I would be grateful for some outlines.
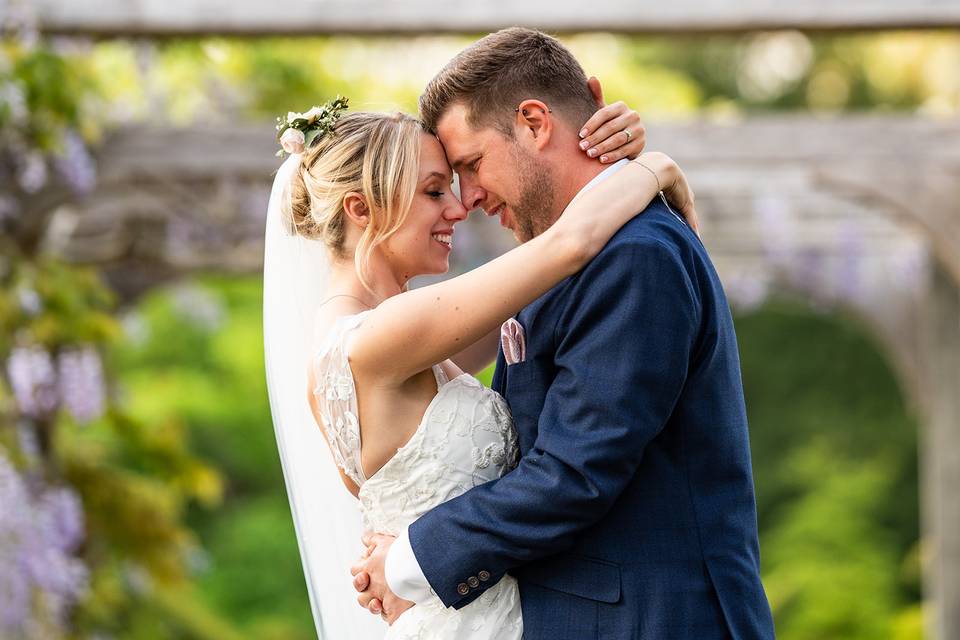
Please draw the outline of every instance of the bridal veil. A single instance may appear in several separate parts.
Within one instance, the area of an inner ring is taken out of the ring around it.
[[[313,329],[315,310],[326,294],[329,274],[329,256],[324,244],[298,236],[282,215],[284,198],[288,198],[290,180],[300,161],[300,155],[292,155],[281,165],[274,180],[266,220],[263,293],[264,299],[263,319],[266,376],[274,429],[317,633],[321,640],[372,640],[382,638],[386,630],[384,622],[358,606],[348,567],[362,554],[360,512],[358,502],[343,485],[330,451],[310,410],[307,397],[307,368],[316,343]]]

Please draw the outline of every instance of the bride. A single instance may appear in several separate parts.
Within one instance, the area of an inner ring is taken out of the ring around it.
[[[694,224],[693,196],[678,165],[661,153],[647,153],[573,201],[549,230],[486,264],[454,279],[409,290],[410,277],[447,272],[457,224],[469,215],[450,187],[454,177],[439,141],[405,114],[351,113],[338,119],[336,104],[318,111],[329,125],[307,130],[307,147],[284,162],[274,182],[267,222],[264,285],[265,357],[272,413],[315,620],[321,638],[521,638],[522,626],[517,585],[509,575],[461,610],[446,609],[439,600],[411,607],[402,601],[381,603],[388,629],[356,606],[347,568],[359,551],[360,530],[395,533],[436,505],[508,472],[519,455],[511,418],[503,399],[472,377],[496,358],[501,324],[562,280],[582,269],[622,226],[661,191]],[[602,108],[599,123],[624,116],[623,104]]]

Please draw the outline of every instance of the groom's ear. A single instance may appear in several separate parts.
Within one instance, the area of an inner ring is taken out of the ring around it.
[[[599,80],[596,76],[592,76],[587,80],[588,87],[597,105],[597,109],[602,109],[605,105],[602,88]]]
[[[348,192],[344,197],[343,205],[347,218],[361,230],[365,229],[369,223],[370,219],[370,212],[365,199],[363,195],[357,192]]]
[[[527,141],[538,150],[542,150],[548,143],[554,129],[553,115],[549,108],[540,100],[528,99],[521,102],[517,109],[516,118],[516,123],[520,130],[521,141]]]

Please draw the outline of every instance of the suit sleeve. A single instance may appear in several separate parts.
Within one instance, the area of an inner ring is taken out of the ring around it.
[[[407,530],[416,559],[434,591],[447,606],[462,607],[500,579],[510,569],[570,548],[579,532],[601,519],[635,474],[647,444],[660,432],[671,414],[684,384],[700,313],[692,283],[675,248],[649,237],[609,245],[572,283],[557,324],[555,364],[558,372],[547,392],[534,446],[522,457],[516,469],[500,479],[475,488],[425,514]],[[478,575],[488,579],[466,593],[463,585]]]

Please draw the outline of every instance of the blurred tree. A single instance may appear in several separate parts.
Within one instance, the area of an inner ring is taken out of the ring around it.
[[[41,244],[48,208],[31,207],[59,188],[80,197],[95,185],[95,166],[86,144],[98,131],[91,109],[98,96],[83,64],[54,50],[24,24],[0,41],[0,181],[7,187],[0,197],[0,397],[0,634],[5,638],[88,637],[95,632],[130,638],[215,637],[211,614],[195,608],[147,607],[167,590],[189,588],[190,560],[197,550],[195,538],[183,521],[187,503],[216,505],[221,492],[219,473],[188,451],[182,424],[175,419],[135,421],[115,393],[112,373],[101,358],[119,334],[114,298],[93,269],[67,265],[45,254]]]

